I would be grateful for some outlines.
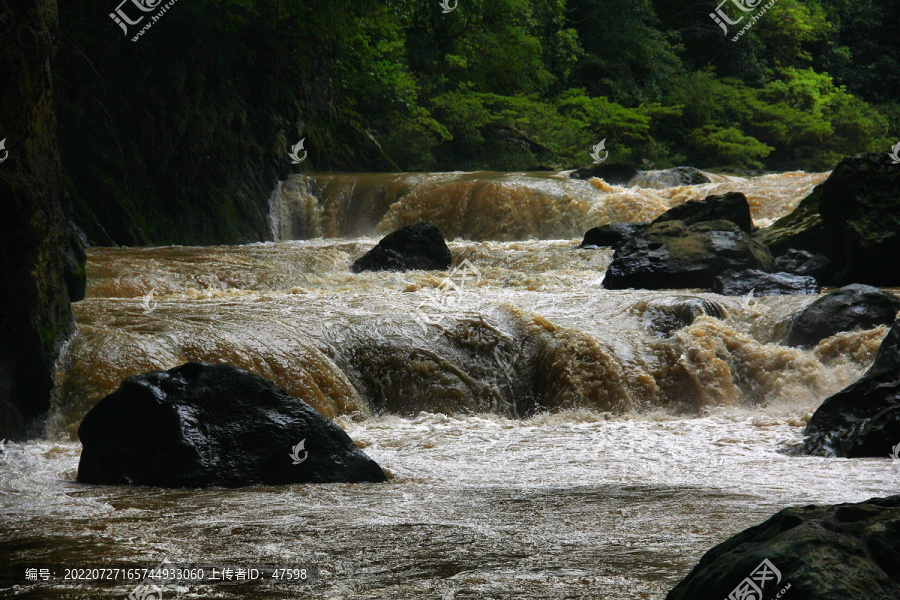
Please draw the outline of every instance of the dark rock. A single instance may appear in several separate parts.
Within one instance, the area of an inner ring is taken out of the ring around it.
[[[629,181],[629,187],[638,187],[654,189],[661,189],[710,183],[709,178],[701,171],[693,167],[683,166],[669,169],[661,170],[640,171],[638,175]]]
[[[593,228],[587,231],[581,244],[581,247],[588,247],[592,246],[601,247],[614,247],[623,243],[629,239],[636,233],[644,230],[649,225],[644,223],[616,223]]]
[[[852,458],[900,456],[900,321],[894,325],[882,344],[872,366],[861,379],[823,402],[810,420],[805,430],[804,450],[810,454]]]
[[[569,175],[573,178],[586,180],[593,178],[600,178],[612,185],[627,185],[639,172],[635,165],[624,163],[603,163],[595,166],[577,169]]]
[[[158,371],[127,378],[116,392],[104,398],[86,415],[78,431],[83,447],[78,472],[79,483],[149,485],[167,487],[235,487],[258,484],[346,482],[384,482],[386,478],[379,466],[355,446],[343,430],[302,401],[292,397],[267,379],[227,364],[188,363],[168,371]],[[296,465],[291,450],[304,439],[304,448],[294,453],[303,461]]]
[[[823,189],[820,204],[820,211],[826,236],[836,240],[837,248],[833,258],[847,280],[881,286],[900,286],[900,269],[888,267],[900,257],[900,168],[893,164],[887,152],[861,155],[844,158],[822,185]]]
[[[766,249],[730,221],[710,221],[687,226],[679,221],[669,221],[652,225],[617,248],[603,282],[607,289],[641,288],[648,289],[697,288],[707,289],[711,287],[716,276],[729,270],[759,269],[771,271],[773,259]]]
[[[821,289],[814,277],[795,275],[783,272],[771,273],[751,269],[740,272],[729,271],[720,275],[715,278],[711,291],[722,295],[735,296],[744,296],[752,292],[756,296],[817,294]]]
[[[880,325],[892,324],[900,307],[900,298],[874,287],[860,284],[853,284],[844,287],[813,302],[794,317],[787,340],[788,345],[796,347],[812,347],[822,340],[841,332],[856,329],[871,329]]]
[[[23,439],[39,432],[40,423],[50,406],[50,393],[54,380],[54,366],[62,345],[75,328],[68,297],[77,297],[83,285],[84,255],[71,245],[70,203],[64,192],[57,143],[50,65],[56,49],[57,9],[55,0],[36,0],[32,2],[3,3],[0,7],[0,21],[3,25],[3,50],[0,55],[0,138],[5,140],[5,149],[0,152],[0,196],[3,214],[0,218],[0,396],[0,438]]]
[[[831,261],[827,256],[820,254],[813,254],[804,250],[790,249],[783,255],[775,259],[775,268],[777,271],[814,277],[818,280],[829,275],[831,270]]]
[[[426,222],[404,227],[386,236],[370,251],[355,261],[351,268],[354,273],[368,271],[447,270],[452,264],[452,255],[439,230]]]
[[[781,255],[793,248],[802,248],[814,253],[831,255],[834,247],[833,240],[829,240],[825,235],[821,217],[819,213],[819,205],[822,192],[822,183],[813,190],[810,195],[803,199],[794,211],[778,220],[770,226],[755,233],[754,237],[764,244],[774,255]]]
[[[745,196],[740,193],[728,193],[723,196],[714,195],[708,197],[701,201],[688,201],[667,211],[655,219],[652,223],[659,223],[671,221],[680,221],[688,225],[707,221],[726,220],[733,222],[740,228],[749,233],[753,230],[753,226],[749,204]]]
[[[675,296],[666,298],[652,300],[644,305],[642,319],[645,327],[648,332],[661,338],[669,338],[673,332],[691,325],[698,316],[706,315],[721,319],[727,316],[725,308],[719,303],[692,296]]]
[[[789,586],[782,596],[784,600],[844,600],[851,599],[884,600],[900,598],[900,509],[900,495],[860,503],[785,508],[763,523],[739,533],[708,551],[690,573],[666,596],[666,600],[720,600],[739,597],[751,600],[774,599]],[[775,570],[763,582],[758,575],[752,579],[758,586],[761,582],[762,597],[757,591],[749,595],[733,594],[767,559]]]

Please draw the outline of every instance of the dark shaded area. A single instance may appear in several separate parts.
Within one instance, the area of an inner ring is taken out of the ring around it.
[[[756,296],[783,295],[794,295],[815,294],[819,292],[820,288],[815,278],[808,276],[804,276],[781,272],[769,273],[751,269],[739,272],[729,271],[715,277],[711,291],[719,294],[731,296],[744,296],[751,293]]]
[[[745,232],[749,233],[754,229],[748,201],[743,193],[728,193],[724,195],[707,196],[703,201],[689,201],[674,207],[670,209],[655,219],[652,223],[660,223],[670,221],[680,221],[688,225],[706,221],[727,220],[732,222]]]
[[[86,415],[78,431],[83,446],[77,480],[84,483],[147,485],[167,487],[237,487],[258,484],[349,482],[383,482],[387,479],[377,464],[356,447],[344,431],[301,400],[292,397],[267,379],[227,364],[188,363],[165,372],[158,371],[127,378],[116,392],[104,398]]]
[[[895,324],[883,342],[871,368],[861,379],[823,402],[813,415],[805,430],[804,450],[810,454],[852,458],[863,457],[891,457],[900,461],[900,325]]]
[[[860,503],[786,508],[761,524],[741,532],[708,551],[693,570],[666,596],[666,600],[719,600],[732,597],[760,597],[757,591],[751,596],[731,595],[742,584],[745,590],[754,590],[746,582],[747,578],[762,591],[765,598],[773,598],[790,585],[782,597],[798,600],[845,600],[849,598],[886,599],[900,597],[900,518],[900,495]],[[759,577],[763,561],[768,561],[765,577]]]
[[[84,250],[71,225],[69,202],[64,193],[56,137],[56,117],[53,111],[53,87],[49,64],[56,49],[57,17],[55,0],[9,0],[0,4],[0,28],[3,32],[0,54],[0,133],[5,139],[5,150],[0,151],[0,193],[3,214],[0,220],[0,389],[0,438],[22,439],[37,433],[39,422],[49,408],[55,361],[66,338],[75,330],[69,301],[83,298],[85,285]]]

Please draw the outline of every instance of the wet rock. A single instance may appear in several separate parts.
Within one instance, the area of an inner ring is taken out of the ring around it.
[[[820,254],[813,254],[804,250],[790,249],[784,254],[775,259],[775,268],[777,271],[814,277],[818,280],[828,276],[831,271],[831,261],[827,256]]]
[[[788,345],[796,347],[812,347],[822,340],[841,332],[856,329],[871,329],[880,325],[892,324],[900,308],[900,298],[874,287],[860,284],[853,284],[844,287],[813,302],[794,317],[787,340]]]
[[[638,187],[654,189],[661,189],[710,183],[709,178],[701,171],[693,167],[682,166],[674,168],[662,170],[658,170],[642,171],[636,176],[628,182],[629,187]]]
[[[260,484],[347,482],[383,482],[387,478],[377,464],[357,448],[344,431],[301,400],[292,397],[269,380],[227,364],[188,363],[168,371],[157,371],[127,378],[116,392],[104,398],[86,415],[78,431],[83,447],[78,470],[79,483],[149,485],[167,487],[235,487]]]
[[[680,221],[688,225],[707,221],[726,220],[733,222],[744,231],[751,233],[753,226],[749,204],[743,193],[728,193],[724,195],[711,195],[700,201],[688,201],[667,211],[655,219],[652,223],[659,223],[671,221]]]
[[[862,457],[900,457],[900,324],[896,322],[883,342],[872,366],[861,379],[823,402],[810,420],[804,433],[804,450],[810,454],[851,458]]]
[[[837,248],[832,256],[845,280],[884,286],[900,285],[900,270],[886,266],[896,263],[900,250],[900,168],[893,164],[887,152],[854,156],[843,159],[822,186],[820,209],[825,235],[835,240]]]
[[[842,160],[826,181],[821,184],[790,214],[777,221],[770,227],[759,232],[757,236],[774,254],[781,254],[792,248],[801,248],[810,252],[826,254],[833,262],[837,282],[852,281],[883,286],[900,285],[900,271],[884,266],[893,263],[900,250],[900,170],[892,162],[887,153],[853,155]]]
[[[719,600],[731,598],[774,599],[782,593],[785,600],[844,600],[850,598],[881,600],[900,598],[900,535],[900,495],[860,503],[785,508],[763,523],[739,533],[708,551],[690,573],[666,596],[666,600]],[[734,593],[741,586],[750,594]]]
[[[577,169],[570,174],[571,178],[581,179],[585,180],[593,178],[600,178],[612,185],[626,185],[640,172],[634,165],[626,163],[603,163],[589,167]]]
[[[351,268],[352,272],[357,273],[366,271],[446,270],[450,268],[453,257],[440,232],[435,226],[425,223],[420,223],[404,227],[386,236],[370,251],[355,261]]]
[[[614,247],[623,243],[632,237],[636,233],[644,230],[649,225],[644,223],[616,223],[590,229],[586,232],[580,247]]]
[[[667,298],[658,299],[648,302],[642,309],[643,313],[642,318],[645,327],[648,332],[661,338],[668,338],[676,331],[692,324],[698,316],[706,315],[721,319],[727,316],[725,308],[719,303],[692,296],[674,296]]]
[[[715,277],[729,270],[758,269],[768,271],[772,269],[773,259],[766,249],[731,221],[711,221],[688,225],[677,220],[653,224],[617,248],[603,282],[606,289],[642,288],[647,289],[710,288]]]
[[[42,433],[41,422],[50,407],[50,394],[54,381],[54,366],[62,346],[75,329],[70,300],[84,295],[84,256],[71,237],[71,204],[64,191],[57,140],[50,65],[56,50],[57,8],[54,0],[36,0],[28,3],[4,3],[0,8],[0,21],[3,25],[3,50],[0,59],[0,139],[5,147],[0,152],[0,202],[2,213],[0,217],[0,438],[19,439]]]
[[[733,296],[743,296],[752,292],[756,296],[818,294],[820,288],[815,278],[782,272],[770,273],[751,269],[739,272],[729,271],[718,276],[714,280],[711,291],[722,295]]]

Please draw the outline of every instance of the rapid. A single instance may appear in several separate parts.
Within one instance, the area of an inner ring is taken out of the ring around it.
[[[804,424],[822,400],[857,379],[869,366],[888,328],[841,333],[806,351],[780,345],[789,317],[816,297],[724,297],[702,291],[606,291],[601,284],[612,250],[577,248],[584,230],[607,223],[650,220],[676,204],[736,190],[747,194],[756,226],[765,226],[791,211],[828,173],[782,173],[749,178],[709,174],[710,184],[661,188],[650,174],[638,187],[626,188],[549,173],[322,174],[295,177],[279,184],[270,201],[271,243],[213,247],[97,248],[88,251],[88,297],[74,306],[78,331],[61,356],[45,439],[7,446],[0,472],[0,543],[13,562],[92,563],[225,562],[318,563],[319,584],[248,591],[228,586],[172,586],[164,598],[604,598],[617,600],[659,598],[688,572],[707,549],[788,505],[859,501],[896,492],[900,466],[885,459],[830,459],[796,455]],[[76,428],[88,410],[129,376],[194,360],[230,363],[261,374],[340,424],[390,475],[386,485],[333,484],[194,490],[89,486],[74,482],[80,452]],[[422,220],[440,227],[454,256],[453,271],[352,274],[348,267],[384,234]],[[20,598],[122,598],[130,589],[98,586],[34,588],[1,584],[2,595]],[[716,309],[679,329],[670,326],[685,299],[704,301]]]

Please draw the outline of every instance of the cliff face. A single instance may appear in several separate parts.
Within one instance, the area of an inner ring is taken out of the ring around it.
[[[74,329],[70,300],[80,299],[84,292],[84,250],[69,221],[69,211],[63,190],[56,139],[56,119],[53,109],[50,64],[56,45],[57,9],[55,0],[1,0],[0,5],[0,74],[0,139],[5,139],[5,151],[0,150],[0,244],[0,438],[22,439],[33,433],[49,407],[54,365],[62,345]]]

